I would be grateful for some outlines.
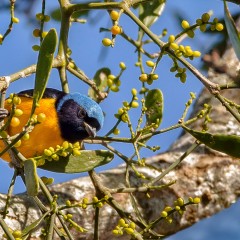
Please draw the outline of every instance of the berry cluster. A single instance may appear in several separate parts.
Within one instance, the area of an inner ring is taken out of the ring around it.
[[[37,38],[40,38],[40,41],[46,36],[48,32],[47,31],[43,31],[42,27],[41,29],[37,28],[33,30],[33,36]],[[44,23],[50,21],[50,17],[49,15],[45,15],[41,13],[37,13],[36,16],[36,20],[37,20]],[[32,48],[35,51],[39,51],[40,47],[39,45],[33,45]]]
[[[118,25],[118,21],[122,12],[118,12],[114,10],[113,9],[110,13],[110,16],[113,23],[113,25],[110,30],[110,31],[112,34],[112,39],[108,38],[104,38],[102,41],[102,44],[107,47],[112,46],[113,48],[114,44],[114,43],[116,36],[122,33],[122,28]]]

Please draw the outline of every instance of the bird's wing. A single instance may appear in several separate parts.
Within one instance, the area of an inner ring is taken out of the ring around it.
[[[56,99],[63,95],[65,95],[65,93],[56,89],[50,88],[46,88],[42,98],[52,98]],[[29,98],[33,97],[33,93],[34,91],[33,89],[30,89],[22,91],[17,94],[18,96],[22,96],[29,97]]]

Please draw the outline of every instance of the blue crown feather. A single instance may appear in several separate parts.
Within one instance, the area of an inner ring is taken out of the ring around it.
[[[86,96],[79,93],[71,93],[66,95],[59,101],[57,108],[57,111],[60,111],[65,101],[73,99],[77,104],[85,109],[89,117],[91,117],[97,119],[102,129],[104,118],[102,110],[98,104],[93,100]]]

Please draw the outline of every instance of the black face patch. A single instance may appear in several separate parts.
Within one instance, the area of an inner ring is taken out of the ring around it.
[[[63,138],[68,141],[74,143],[74,142],[82,140],[88,137],[89,137],[89,135],[85,128],[85,124],[83,123],[86,123],[97,130],[101,129],[100,128],[100,125],[96,119],[94,118],[89,118],[85,109],[84,109],[80,106],[74,101],[70,99],[65,102],[64,103],[61,108],[58,112],[58,116],[59,124],[61,132]]]

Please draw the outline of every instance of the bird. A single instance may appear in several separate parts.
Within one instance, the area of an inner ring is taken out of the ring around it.
[[[103,112],[98,103],[86,96],[77,92],[75,93],[65,93],[59,90],[51,88],[46,88],[42,98],[39,102],[39,106],[35,110],[35,115],[42,113],[46,114],[46,119],[41,123],[36,125],[33,130],[29,133],[30,139],[21,141],[21,145],[16,149],[26,158],[31,158],[37,156],[42,155],[45,149],[59,145],[66,141],[73,143],[84,140],[86,138],[96,136],[96,132],[100,130],[103,126],[104,117]],[[28,120],[32,109],[33,97],[34,89],[30,89],[19,92],[17,95],[21,99],[21,103],[16,107],[22,110],[22,115],[18,117],[20,121],[20,125],[12,127],[11,124],[7,129],[8,136],[12,136],[21,132]],[[6,117],[6,113],[11,111],[11,107],[9,104],[5,104],[5,110],[1,109],[0,114]],[[7,152],[0,157],[4,160],[9,162],[12,160]],[[3,141],[0,141],[0,151],[4,150],[5,146]]]

